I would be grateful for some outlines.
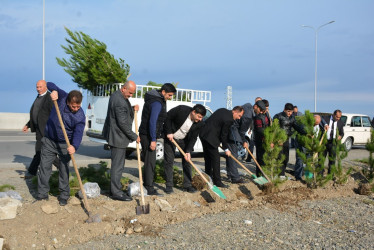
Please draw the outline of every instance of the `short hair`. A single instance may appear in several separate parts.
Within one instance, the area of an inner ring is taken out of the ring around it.
[[[160,90],[160,91],[164,91],[163,90],[167,93],[176,93],[176,89],[174,85],[170,83],[166,83],[164,84],[163,84]]]
[[[265,107],[269,107],[269,101],[265,99],[262,99],[262,100],[265,105]]]
[[[203,105],[199,104],[197,104],[193,107],[192,111],[196,111],[194,112],[203,116],[207,115],[206,114],[206,109]]]
[[[256,97],[255,99],[255,103],[256,102],[260,100],[262,100],[262,98],[260,97]]]
[[[293,106],[294,107],[291,103],[286,103],[284,107],[284,110],[293,110]]]
[[[342,111],[338,109],[336,110],[335,110],[333,114],[336,115],[338,113],[342,113]]]
[[[67,97],[67,102],[70,103],[74,103],[81,104],[82,102],[83,97],[81,92],[77,90],[73,90],[71,91],[70,91]]]
[[[244,111],[243,107],[241,106],[235,106],[232,110],[237,112],[241,112]]]
[[[299,108],[296,106],[296,105],[292,107],[294,108]]]

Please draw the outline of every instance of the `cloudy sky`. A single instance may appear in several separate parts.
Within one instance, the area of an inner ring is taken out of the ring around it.
[[[135,1],[105,0],[46,0],[46,80],[55,82],[67,91],[78,87],[56,62],[56,57],[67,57],[60,45],[66,45],[64,27],[77,31],[81,31],[107,44],[109,52],[117,58],[123,58],[131,67],[131,79],[138,84],[145,84],[149,81],[162,82],[178,82],[181,88],[212,91],[212,101],[209,105],[214,109],[226,106],[225,92],[228,84],[233,87],[233,106],[253,101],[259,95],[269,100],[272,114],[282,111],[286,102],[296,103],[301,111],[308,109],[314,112],[315,32],[310,28],[302,28],[301,24],[317,27],[331,21],[335,22],[321,28],[318,33],[318,62],[317,111],[330,112],[338,108],[344,112],[374,115],[374,0],[353,1],[349,0],[316,0],[312,1],[292,0],[242,0],[225,1],[217,0],[139,0]],[[0,0],[0,82],[2,89],[0,93],[0,112],[27,112],[36,96],[35,83],[42,78],[42,0]]]

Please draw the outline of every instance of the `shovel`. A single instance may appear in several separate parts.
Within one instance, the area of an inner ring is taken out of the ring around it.
[[[87,198],[81,179],[75,160],[74,154],[70,154],[71,158],[74,168],[76,175],[78,179],[81,191],[83,195],[84,205],[89,217],[86,221],[86,223],[98,222],[102,222],[99,214],[92,215],[90,211],[90,209]],[[54,100],[54,104],[58,117],[64,136],[67,146],[68,147],[71,145],[66,132],[57,102],[58,101]]]
[[[201,172],[194,164],[191,160],[187,161],[191,164],[201,177],[208,185],[211,190],[222,199],[226,199],[226,197],[220,189],[216,186],[211,184],[205,177]],[[174,145],[178,148],[179,152],[185,157],[186,155],[185,153],[174,139],[172,141]]]
[[[138,167],[139,175],[139,179],[141,194],[142,203],[141,206],[137,206],[136,209],[136,215],[145,214],[149,214],[150,212],[150,206],[149,204],[145,205],[144,195],[143,184],[142,172],[141,165],[141,160],[140,153],[139,144],[137,141],[136,145],[137,153]],[[136,133],[138,136],[138,128],[137,111],[134,112],[135,120],[135,127]]]
[[[256,165],[264,176],[268,181],[268,182],[272,183],[271,182],[270,178],[266,175],[257,161],[247,146],[245,147],[249,154],[250,154]]]
[[[230,153],[230,157],[237,163],[245,170],[250,174],[253,179],[254,182],[260,185],[264,185],[264,184],[268,183],[268,180],[263,177],[258,177],[254,174],[248,169],[238,160],[231,154]]]

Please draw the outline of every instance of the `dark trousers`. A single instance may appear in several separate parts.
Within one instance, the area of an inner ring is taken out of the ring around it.
[[[111,180],[110,189],[111,195],[119,196],[123,195],[121,180],[122,176],[123,169],[125,164],[125,160],[126,150],[125,148],[121,148],[111,147],[111,168],[110,172],[111,176]]]
[[[295,140],[295,146],[296,160],[294,170],[294,175],[297,180],[302,178],[304,170],[303,166],[303,162],[301,158],[302,157],[299,157],[297,153],[297,149],[301,152],[303,152],[303,147],[299,144],[297,140]]]
[[[42,140],[42,135],[37,126],[36,129],[36,137],[35,150],[35,154],[29,166],[27,171],[31,174],[34,175],[36,175],[40,164],[41,158],[41,151],[42,145],[41,138]],[[56,157],[53,163],[57,168],[58,168],[60,164],[59,161],[58,157]]]
[[[173,179],[173,166],[175,155],[176,146],[167,138],[165,138],[164,141],[164,167],[166,178],[166,186],[168,187],[172,187],[174,186]],[[192,176],[191,165],[186,161],[184,157],[182,157],[183,175],[183,187],[186,188],[191,187]],[[182,139],[178,140],[179,139],[174,139],[182,149],[184,152],[186,146],[189,142]]]
[[[283,176],[285,175],[285,171],[287,167],[287,165],[289,161],[289,139],[288,139],[283,143],[282,150],[280,156],[283,155],[285,156],[283,163],[282,168],[280,175]]]
[[[264,164],[263,158],[265,151],[263,147],[263,145],[261,141],[257,141],[255,142],[256,150],[256,159],[258,163],[262,168]],[[256,176],[262,176],[262,174],[260,170],[256,164]]]
[[[331,166],[334,165],[335,165],[336,153],[336,145],[333,144],[333,140],[328,140],[326,144],[326,148],[324,152],[324,157],[326,157],[328,153],[329,157],[328,170],[328,174],[332,173],[331,172]]]
[[[150,148],[151,139],[146,135],[140,134],[141,143],[142,149],[142,158],[144,162],[144,173],[143,177],[144,185],[148,192],[153,191],[154,187],[154,178],[156,162],[156,150],[152,151]]]
[[[253,154],[255,146],[255,141],[253,136],[251,134],[251,139],[249,141],[249,149],[251,152]],[[249,153],[247,156],[246,162],[250,162],[252,159],[252,157]]]
[[[205,168],[205,173],[212,177],[213,182],[215,185],[221,183],[220,168],[220,155],[218,149],[219,148],[214,147],[204,140],[203,139],[201,140],[203,147],[204,154]]]
[[[45,137],[43,137],[41,141],[42,142],[41,153],[41,158],[40,167],[38,173],[38,198],[44,198],[48,197],[48,193],[50,189],[49,182],[52,172],[52,164],[58,154],[60,160],[59,173],[59,185],[60,197],[67,200],[70,196],[69,177],[69,162],[71,158],[67,150],[67,145],[58,143],[51,140]]]
[[[232,181],[236,181],[240,179],[239,172],[238,173],[239,164],[230,157],[227,157],[226,155],[226,165],[227,175]],[[229,143],[228,146],[228,148],[233,156],[236,158],[238,158],[238,147],[236,143]]]

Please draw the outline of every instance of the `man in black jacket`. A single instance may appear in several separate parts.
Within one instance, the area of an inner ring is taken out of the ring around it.
[[[214,185],[225,188],[228,187],[222,183],[220,173],[220,155],[218,149],[221,143],[227,157],[231,156],[231,153],[228,147],[228,136],[230,128],[234,121],[241,118],[244,112],[243,108],[240,106],[236,106],[232,110],[228,110],[224,108],[219,109],[214,112],[206,121],[204,126],[200,133],[200,137],[202,142],[204,153],[205,167],[205,171],[208,175],[212,177]]]
[[[196,192],[196,189],[192,187],[191,182],[192,178],[191,165],[187,162],[191,160],[191,153],[195,144],[200,131],[204,124],[202,120],[206,113],[206,109],[202,104],[198,104],[193,107],[191,107],[184,105],[180,105],[168,111],[166,120],[164,124],[164,130],[165,134],[164,143],[164,166],[166,178],[166,188],[165,192],[169,194],[173,192],[173,166],[176,146],[172,142],[173,138],[186,154],[186,157],[182,158],[183,172],[183,186],[185,191],[192,193]]]
[[[324,154],[325,158],[329,153],[328,174],[330,174],[331,170],[331,166],[335,164],[336,152],[336,143],[337,141],[342,139],[344,135],[344,124],[340,118],[341,118],[342,114],[341,110],[335,110],[332,116],[323,116],[323,123],[325,123],[325,129],[327,129],[327,141],[326,148],[324,152]]]
[[[283,144],[282,152],[281,152],[285,157],[280,175],[280,179],[285,179],[285,172],[289,159],[289,139],[293,132],[292,133],[292,128],[293,128],[300,133],[305,133],[302,129],[296,122],[295,116],[291,115],[293,114],[293,105],[290,103],[286,103],[283,112],[279,113],[274,116],[273,120],[277,119],[279,120],[279,124],[281,129],[285,130],[286,133],[288,137],[286,141]]]
[[[29,167],[27,171],[26,178],[28,178],[36,175],[40,163],[41,157],[41,147],[42,145],[41,140],[44,135],[44,131],[53,105],[53,102],[51,98],[47,88],[47,84],[45,80],[39,80],[36,85],[36,89],[38,94],[30,110],[30,119],[27,123],[23,128],[23,132],[27,132],[30,127],[31,132],[35,132],[36,138],[35,150],[35,154]],[[54,165],[59,166],[58,159],[57,157]]]
[[[154,174],[156,163],[156,147],[157,139],[162,137],[163,124],[167,116],[166,107],[166,101],[171,100],[176,91],[175,87],[170,83],[165,83],[160,90],[152,89],[145,94],[144,101],[145,101],[142,113],[142,117],[139,132],[142,149],[142,154],[144,161],[144,186],[147,190],[149,195],[160,195],[154,188]]]

